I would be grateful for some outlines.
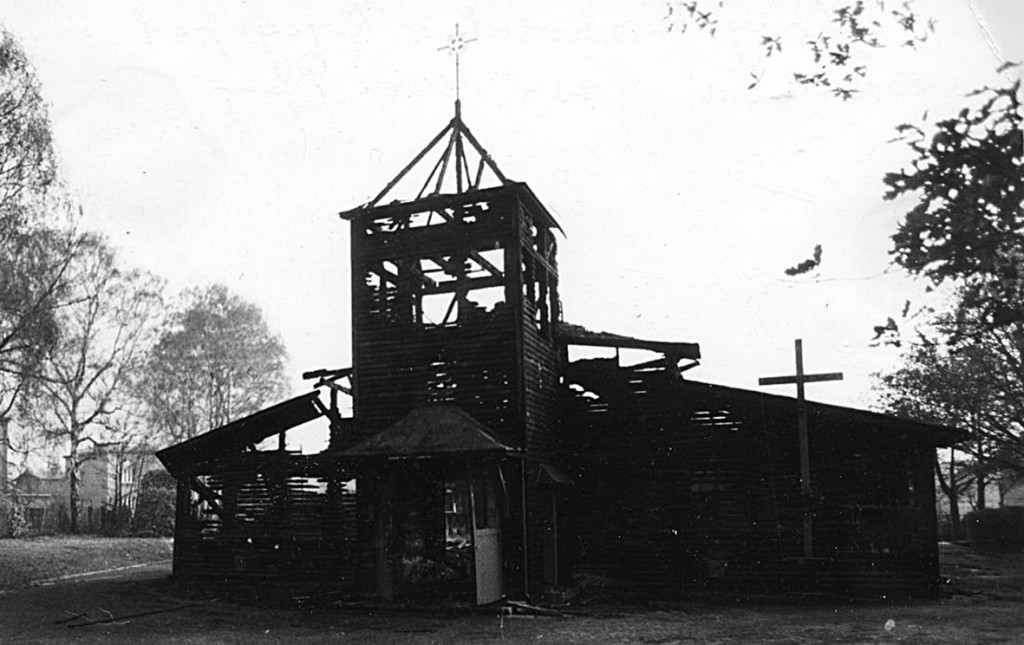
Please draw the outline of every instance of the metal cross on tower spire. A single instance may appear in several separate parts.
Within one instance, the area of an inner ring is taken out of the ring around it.
[[[459,33],[459,26],[456,22],[454,35],[450,37],[447,45],[438,48],[438,51],[442,51],[447,50],[455,55],[456,85],[456,101],[458,102],[460,98],[460,53],[469,43],[474,42],[477,38],[467,39],[463,38]]]
[[[414,199],[419,199],[448,192],[456,194],[485,188],[485,183],[492,183],[496,179],[499,186],[511,183],[498,167],[489,153],[483,148],[462,119],[459,95],[459,76],[460,52],[476,38],[466,39],[460,33],[456,23],[454,35],[450,37],[447,45],[439,47],[438,51],[446,50],[456,56],[456,96],[454,117],[373,199],[358,208],[339,214],[344,218],[348,218],[355,212],[378,206],[389,196],[395,197],[393,191],[424,159],[432,151],[440,146],[441,154],[432,165]],[[447,136],[447,143],[441,143]]]

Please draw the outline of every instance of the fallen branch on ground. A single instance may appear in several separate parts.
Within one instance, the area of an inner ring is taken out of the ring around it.
[[[82,623],[66,625],[70,629],[93,625],[110,623],[135,618],[177,611],[193,607],[199,606],[203,603],[191,603],[170,608],[166,608],[116,617],[111,615],[110,618]]]

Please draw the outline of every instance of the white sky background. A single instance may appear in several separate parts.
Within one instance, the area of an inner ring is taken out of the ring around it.
[[[298,378],[302,370],[350,365],[348,227],[335,214],[369,200],[452,117],[454,59],[440,51],[458,21],[464,37],[477,39],[462,56],[462,116],[508,177],[528,182],[568,233],[560,248],[560,284],[566,319],[591,328],[648,338],[699,342],[705,359],[687,377],[756,390],[758,377],[793,372],[793,338],[803,337],[807,371],[845,371],[846,381],[809,387],[811,399],[862,407],[871,404],[870,374],[893,364],[893,350],[868,348],[873,329],[921,290],[888,267],[888,239],[909,202],[884,203],[882,176],[909,160],[905,145],[887,144],[897,124],[950,116],[964,104],[963,94],[995,79],[1000,58],[986,41],[969,4],[963,0],[918,1],[919,12],[937,18],[936,34],[916,52],[893,47],[870,54],[868,77],[856,99],[845,102],[793,83],[791,73],[805,63],[802,45],[827,23],[829,2],[728,0],[717,35],[667,33],[665,2],[326,2],[63,2],[0,0],[0,21],[20,40],[42,79],[66,180],[85,208],[87,226],[106,232],[129,262],[166,277],[173,290],[220,281],[260,305],[289,348],[297,392],[309,387]],[[1024,2],[975,0],[1009,59],[1023,59]],[[808,257],[818,242],[824,247],[823,265],[813,274],[789,278],[782,271]],[[765,59],[757,45],[764,34],[782,34],[783,56]],[[749,72],[766,70],[762,85],[748,92]]]

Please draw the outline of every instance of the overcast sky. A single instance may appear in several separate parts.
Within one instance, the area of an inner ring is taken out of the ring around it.
[[[253,2],[61,2],[0,0],[0,20],[22,43],[42,79],[67,184],[85,207],[87,226],[106,232],[130,262],[166,277],[173,290],[220,281],[260,305],[290,350],[297,391],[302,370],[350,364],[348,233],[336,214],[371,198],[452,117],[453,58],[440,51],[457,23],[471,43],[462,57],[463,119],[509,177],[528,182],[568,234],[559,251],[565,319],[595,329],[649,338],[700,342],[705,359],[687,377],[754,389],[759,376],[791,373],[793,338],[803,337],[808,371],[845,371],[846,381],[809,387],[809,398],[862,407],[870,404],[870,373],[893,364],[892,350],[869,348],[873,326],[898,315],[906,298],[917,299],[920,288],[888,267],[888,238],[909,202],[883,202],[881,176],[909,160],[905,148],[888,142],[897,124],[956,113],[969,90],[998,81],[994,70],[1004,58],[1021,60],[1022,4],[1014,0],[918,1],[919,11],[937,20],[934,36],[915,51],[894,46],[868,55],[868,76],[856,98],[845,102],[793,83],[792,71],[806,68],[801,44],[827,25],[829,2],[729,0],[716,35],[668,32],[665,2]],[[822,266],[812,274],[791,278],[783,270],[809,256],[817,243],[824,247]],[[756,45],[765,34],[782,34],[783,54],[766,60]],[[749,91],[750,72],[764,76],[760,86]]]

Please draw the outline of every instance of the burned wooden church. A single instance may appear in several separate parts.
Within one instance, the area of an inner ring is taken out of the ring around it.
[[[341,214],[351,230],[352,368],[311,372],[317,389],[161,451],[158,456],[178,481],[173,574],[187,579],[302,586],[387,599],[441,598],[483,604],[506,598],[540,599],[545,590],[583,581],[644,594],[673,596],[815,594],[858,596],[928,596],[937,593],[938,575],[933,461],[935,449],[959,438],[955,430],[854,409],[807,402],[807,449],[801,454],[794,399],[686,380],[682,373],[701,358],[697,344],[642,340],[565,323],[559,292],[559,224],[526,183],[508,180],[463,122],[457,101],[454,118],[371,203]],[[330,445],[317,455],[287,451],[284,433],[315,418],[330,424]],[[629,364],[619,359],[621,349],[646,350],[650,360]],[[406,201],[392,197],[417,174],[418,193]],[[605,357],[573,358],[580,348],[604,348]]]

